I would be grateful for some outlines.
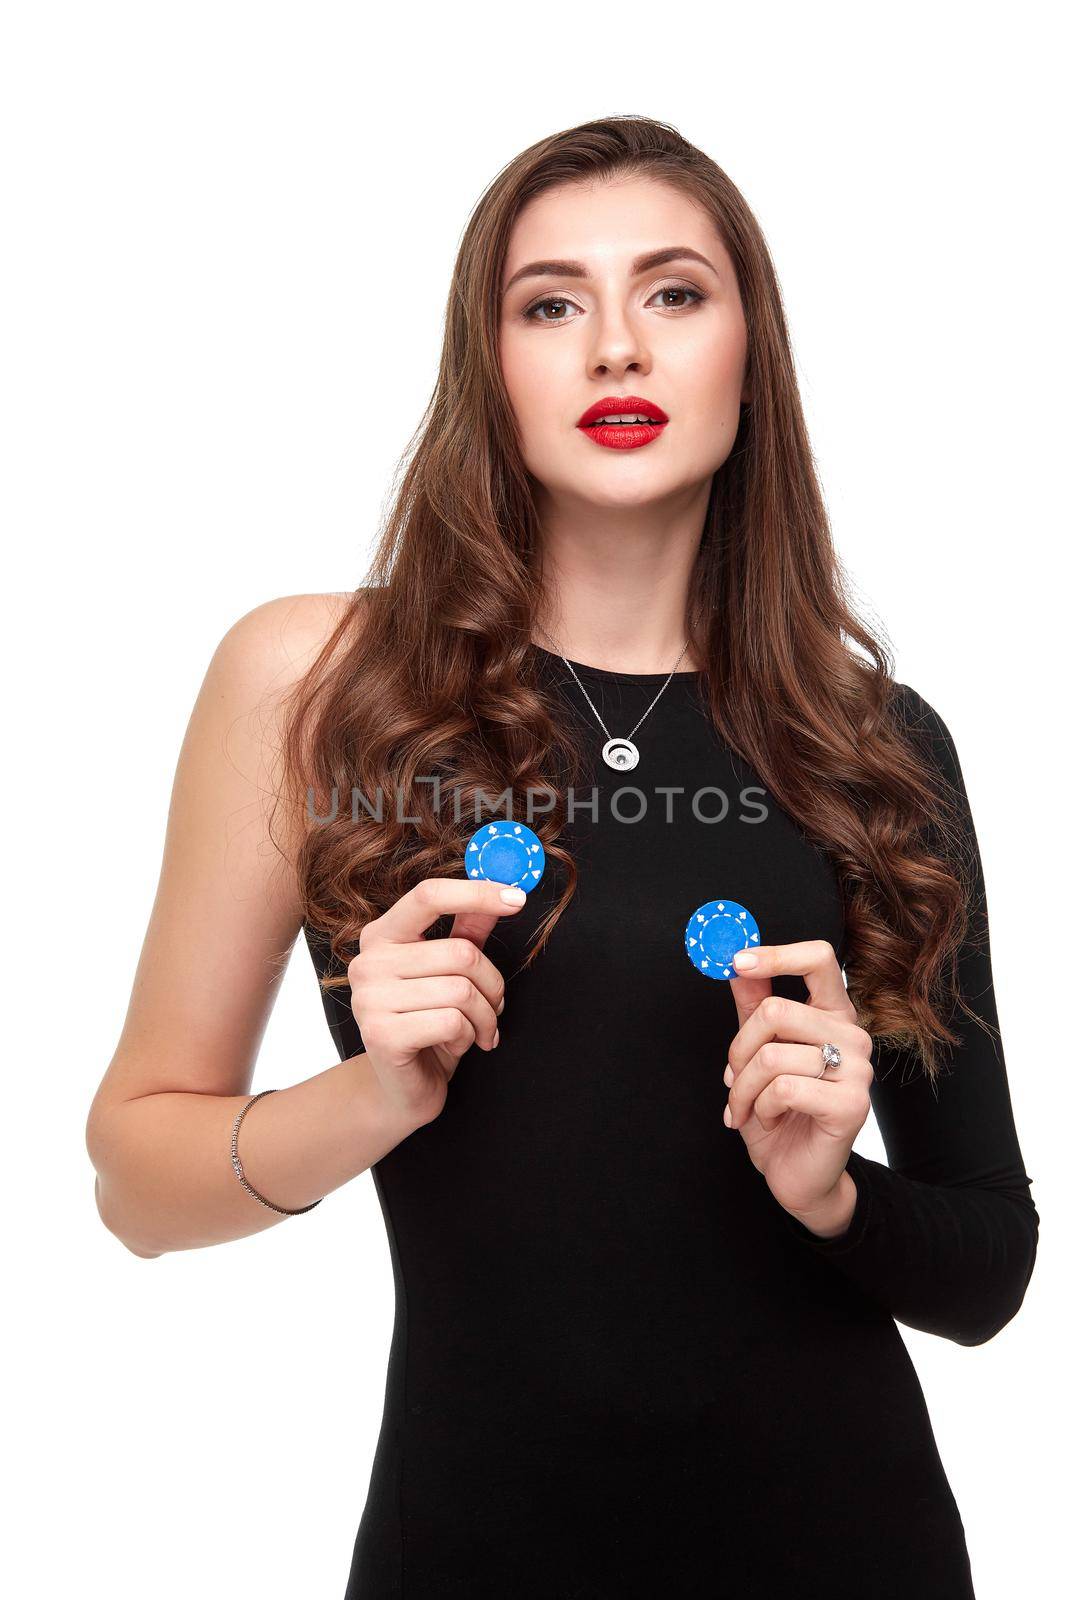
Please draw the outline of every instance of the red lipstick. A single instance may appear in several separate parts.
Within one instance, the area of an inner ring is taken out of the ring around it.
[[[610,449],[632,449],[648,445],[661,433],[669,420],[668,415],[658,406],[639,395],[607,396],[590,405],[579,420],[577,426],[597,444]],[[643,422],[601,422],[604,417],[636,415],[649,419]]]

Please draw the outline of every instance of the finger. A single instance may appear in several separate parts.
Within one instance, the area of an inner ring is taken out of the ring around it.
[[[434,1049],[444,1055],[451,1071],[475,1041],[475,1029],[469,1018],[459,1008],[447,1007],[435,1009],[423,1009],[390,1018],[387,1039],[377,1040],[372,1025],[364,1036],[364,1042],[387,1062],[410,1062],[421,1050]]]
[[[472,880],[464,878],[426,878],[416,884],[376,918],[365,925],[360,937],[360,949],[371,948],[380,943],[410,942],[417,939],[440,917],[449,913],[475,913],[489,919],[489,928],[500,916],[513,914],[525,904],[526,894],[521,890],[487,880]],[[522,896],[520,903],[502,897],[517,894]]]
[[[464,911],[457,913],[453,920],[449,937],[468,939],[481,948],[498,920],[497,911],[491,913],[479,911]]]
[[[739,1024],[743,1024],[754,1012],[761,1002],[773,993],[770,979],[759,976],[734,978],[729,979],[731,992],[734,998]]]
[[[814,1006],[772,994],[762,1000],[735,1035],[728,1049],[728,1064],[738,1078],[758,1049],[772,1039],[821,1045],[829,1040],[854,1054],[864,1054],[869,1037],[855,1024]]]
[[[395,979],[373,986],[368,998],[372,1006],[391,1013],[407,1013],[420,1010],[456,1009],[464,1013],[474,1029],[475,1040],[484,1051],[492,1050],[497,1027],[496,1012],[479,988],[465,974],[445,973],[437,976]]]
[[[503,1007],[505,981],[498,967],[486,956],[477,943],[467,938],[448,937],[440,940],[418,941],[390,950],[389,968],[392,975],[402,978],[424,977],[460,973],[477,985],[497,1015]]]
[[[865,1090],[858,1088],[854,1082],[838,1084],[826,1079],[817,1079],[802,1075],[779,1074],[771,1080],[754,1102],[753,1111],[765,1128],[773,1129],[784,1114],[793,1111],[810,1116],[820,1129],[834,1139],[852,1140],[864,1122],[869,1104]]]
[[[736,951],[733,967],[748,977],[770,978],[777,975],[798,975],[804,978],[813,1005],[827,1012],[843,1015],[849,1020],[854,1020],[856,1014],[845,985],[842,969],[833,946],[827,940],[811,940],[779,945],[765,945]]]
[[[756,1100],[774,1077],[782,1073],[817,1077],[825,1070],[821,1049],[815,1046],[774,1040],[759,1047],[740,1075],[733,1080],[728,1100],[730,1111],[730,1127],[739,1128],[746,1122]],[[842,1054],[842,1063],[833,1072],[839,1080],[845,1070],[845,1058]]]

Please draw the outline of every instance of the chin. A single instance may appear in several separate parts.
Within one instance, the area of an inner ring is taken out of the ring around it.
[[[667,471],[663,462],[641,461],[635,459],[641,452],[633,452],[629,459],[621,459],[621,453],[603,461],[583,463],[576,471],[572,462],[568,471],[555,472],[544,462],[544,472],[531,468],[534,477],[560,498],[574,498],[608,504],[639,504],[646,500],[668,496],[686,485],[687,477],[680,473],[675,462]]]
[[[572,494],[588,502],[607,507],[635,509],[660,503],[666,503],[676,496],[692,491],[691,479],[680,477],[675,471],[668,475],[662,472],[640,470],[636,467],[631,470],[590,475],[583,483],[574,485]]]

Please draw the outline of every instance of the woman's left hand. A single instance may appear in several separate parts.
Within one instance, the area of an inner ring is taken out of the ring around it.
[[[844,1233],[856,1204],[855,1184],[844,1170],[856,1136],[870,1110],[869,1086],[873,1078],[872,1039],[858,1024],[834,949],[828,941],[817,940],[739,951],[733,965],[745,975],[730,979],[740,1026],[729,1047],[724,1079],[730,1090],[723,1121],[741,1132],[750,1157],[781,1206],[821,1236]],[[810,997],[803,1003],[772,994],[770,977],[783,974],[803,975]],[[828,1042],[840,1048],[841,1065],[825,1067],[821,1047]]]

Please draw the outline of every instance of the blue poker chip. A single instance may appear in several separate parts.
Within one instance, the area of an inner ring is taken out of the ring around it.
[[[465,867],[468,878],[489,880],[523,889],[527,893],[540,883],[544,868],[544,851],[536,832],[521,823],[503,821],[486,823],[472,835],[465,852]]]
[[[728,900],[715,900],[701,905],[690,917],[684,936],[685,949],[694,967],[705,976],[725,980],[738,976],[732,965],[735,952],[760,942],[759,930],[753,915],[739,903]]]

